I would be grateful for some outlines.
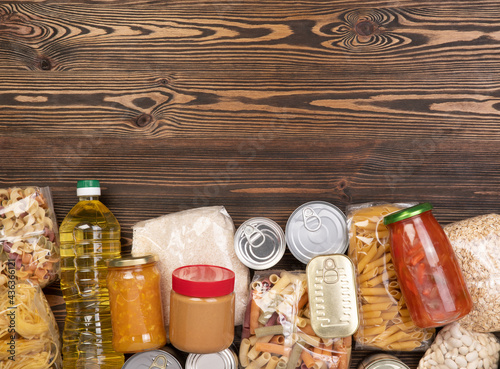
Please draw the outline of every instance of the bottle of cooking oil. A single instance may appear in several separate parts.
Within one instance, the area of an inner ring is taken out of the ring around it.
[[[77,182],[77,194],[79,201],[67,215],[60,227],[61,255],[61,287],[66,304],[66,316],[63,337],[63,369],[119,369],[124,363],[124,355],[112,350],[112,333],[108,290],[106,285],[107,269],[107,260],[119,257],[121,248],[120,241],[120,225],[108,208],[99,201],[100,185],[98,180],[85,180]]]

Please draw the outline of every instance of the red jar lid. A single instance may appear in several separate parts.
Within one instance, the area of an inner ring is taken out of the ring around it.
[[[172,289],[177,293],[188,296],[195,297],[215,297],[227,295],[233,292],[234,288],[235,275],[234,272],[226,268],[212,265],[190,265],[175,269],[172,274]]]

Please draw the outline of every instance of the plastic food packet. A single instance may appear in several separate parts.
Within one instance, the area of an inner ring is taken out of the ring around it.
[[[436,338],[431,346],[425,353],[418,365],[418,369],[451,369],[464,368],[473,369],[477,368],[490,369],[496,369],[498,365],[500,352],[500,344],[497,338],[491,333],[478,333],[470,331],[461,326],[461,322],[455,322],[446,326],[437,334]]]
[[[389,230],[383,223],[384,216],[415,204],[382,204],[366,203],[358,205],[349,206],[347,210],[349,233],[349,254],[356,267],[358,286],[358,294],[360,305],[360,326],[355,335],[356,347],[364,349],[379,349],[393,351],[406,351],[425,350],[429,345],[435,329],[423,329],[416,326],[411,319],[397,280],[390,249],[390,243]]]
[[[489,214],[471,218],[447,225],[443,228],[451,243],[465,279],[473,302],[473,310],[460,321],[461,327],[478,332],[491,332],[500,331],[500,220],[500,214]]]
[[[0,285],[0,348],[0,368],[11,369],[33,369],[62,368],[60,338],[55,319],[48,303],[39,285],[34,285],[29,281],[16,281],[15,277],[9,280],[8,286]]]
[[[49,188],[29,187],[24,188],[15,187],[6,189],[0,189],[0,244],[2,248],[0,254],[0,285],[5,285],[14,270],[17,280],[28,280],[43,287],[56,280],[59,276],[59,263],[60,259],[58,237],[57,222],[53,207],[51,193]]]
[[[248,369],[254,369],[265,367],[285,369],[306,368],[325,368],[348,369],[351,353],[351,337],[324,340],[315,335],[310,324],[306,275],[304,272],[266,271],[255,275],[250,286],[250,295],[245,316],[239,353],[240,365]]]
[[[235,228],[231,218],[223,206],[214,206],[191,209],[166,215],[137,223],[133,227],[133,236],[132,255],[139,256],[152,253],[159,256],[159,267],[162,277],[162,297],[165,322],[169,322],[169,313],[172,273],[176,268],[187,265],[206,264],[220,266],[232,270],[235,274],[235,325],[242,325],[248,294],[249,270],[238,258],[234,250],[234,238]]]

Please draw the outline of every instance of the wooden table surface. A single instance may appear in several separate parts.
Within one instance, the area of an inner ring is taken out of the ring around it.
[[[389,1],[377,0],[262,0],[51,0],[17,1],[0,1],[0,187],[27,185],[51,186],[59,223],[76,202],[75,183],[82,178],[100,178],[103,188],[102,201],[113,211],[123,227],[123,248],[131,247],[131,226],[139,221],[188,208],[224,204],[237,226],[254,215],[272,218],[284,227],[289,214],[302,203],[322,199],[340,207],[370,201],[431,201],[435,207],[435,215],[442,224],[485,213],[497,212],[500,204],[500,3],[496,0]],[[62,329],[66,309],[57,284],[44,289]],[[304,268],[288,251],[278,267],[289,269]],[[418,365],[419,353],[397,353],[412,369]],[[368,352],[355,350],[350,365],[354,368]]]

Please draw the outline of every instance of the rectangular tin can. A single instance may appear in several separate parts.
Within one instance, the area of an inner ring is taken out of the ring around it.
[[[359,318],[355,270],[354,264],[347,255],[339,254],[334,254],[330,255],[323,255],[315,257],[309,261],[306,271],[307,275],[308,292],[311,321],[311,327],[318,336],[325,339],[332,338],[346,337],[355,333],[359,326]]]

